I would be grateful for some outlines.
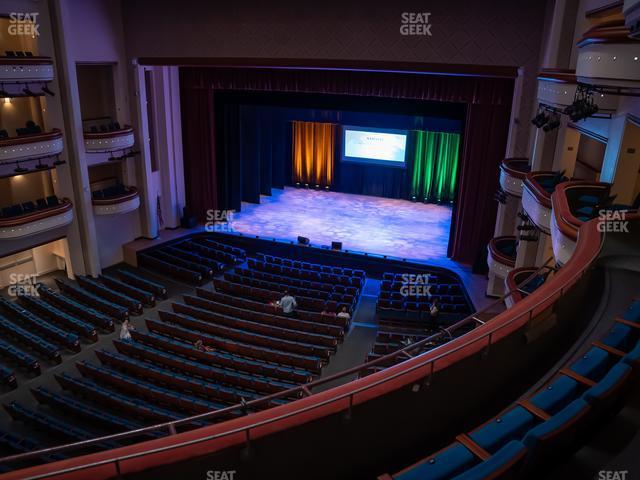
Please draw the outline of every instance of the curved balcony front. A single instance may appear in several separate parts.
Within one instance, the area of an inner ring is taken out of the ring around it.
[[[493,274],[500,278],[506,278],[507,274],[514,268],[517,254],[517,240],[515,236],[502,236],[492,238],[488,246],[488,262],[490,274]]]
[[[605,183],[582,181],[573,181],[560,184],[552,196],[553,213],[551,234],[554,254],[557,263],[564,265],[572,256],[575,250],[580,227],[585,223],[599,217],[598,231],[621,231],[625,226],[627,213],[636,213],[631,206],[612,203],[615,198],[610,196],[611,184]]]
[[[19,239],[51,230],[66,226],[72,222],[73,218],[73,212],[71,200],[63,199],[59,201],[56,200],[57,204],[53,205],[51,203],[41,208],[35,207],[31,211],[15,214],[8,214],[3,211],[3,215],[0,219],[0,240],[10,240]]]
[[[570,105],[574,102],[578,84],[578,78],[576,77],[575,70],[559,69],[542,69],[538,76],[538,89],[537,98],[540,103],[558,108],[563,109]],[[611,112],[617,109],[619,98],[615,95],[598,94],[595,99],[600,112]]]
[[[546,281],[547,274],[539,274],[531,278],[539,269],[535,267],[519,267],[511,270],[505,279],[505,290],[513,293],[505,298],[505,303],[508,309],[512,307],[528,295],[532,293]]]
[[[535,171],[527,174],[524,183],[522,202],[523,208],[533,223],[545,234],[550,234],[551,222],[551,196],[558,184],[566,180],[560,173],[548,171]]]
[[[40,84],[54,80],[53,60],[49,57],[40,57],[36,56],[26,57],[0,56],[0,81],[3,85],[3,89],[12,95],[19,96],[24,95],[23,89],[26,84]]]
[[[505,158],[502,162],[500,168],[500,185],[505,192],[517,197],[522,197],[523,183],[527,173],[530,171],[529,158]]]
[[[133,128],[125,125],[123,129],[105,132],[91,133],[86,132],[83,134],[84,138],[85,149],[87,153],[108,153],[133,147],[135,141]]]
[[[629,37],[631,31],[624,23],[624,19],[620,18],[612,21],[603,22],[586,31],[578,44],[579,49],[576,67],[576,76],[580,82],[601,85],[621,87],[636,87],[640,81],[640,54],[637,41]]]
[[[21,161],[41,157],[60,154],[63,149],[63,143],[62,132],[58,129],[54,129],[49,132],[12,137],[0,140],[0,162],[13,161]]]
[[[98,191],[103,193],[93,192],[93,196],[92,201],[94,214],[102,216],[105,215],[113,215],[129,213],[139,208],[140,204],[140,200],[137,188],[132,186],[126,187],[123,186],[119,188],[112,187]]]

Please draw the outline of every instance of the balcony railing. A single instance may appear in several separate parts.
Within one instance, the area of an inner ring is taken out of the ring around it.
[[[42,86],[42,84],[53,80],[54,76],[53,62],[50,57],[40,57],[36,56],[26,57],[18,57],[0,56],[0,81],[3,85],[3,89],[13,95],[24,95],[23,89],[25,85],[32,84]]]
[[[530,219],[540,230],[546,234],[550,234],[552,212],[551,195],[556,187],[557,181],[562,179],[559,173],[547,171],[537,171],[528,173],[525,178],[522,199],[523,207]]]
[[[124,149],[131,148],[134,144],[135,140],[134,135],[133,128],[129,126],[126,126],[119,130],[105,132],[89,133],[87,132],[83,133],[85,148],[88,153],[108,153]]]
[[[136,187],[131,186],[125,187],[125,191],[120,194],[115,195],[104,198],[93,198],[92,201],[94,214],[99,215],[111,215],[128,213],[137,209],[140,205],[139,193]]]
[[[516,259],[516,244],[517,240],[515,236],[502,236],[492,238],[488,246],[488,263],[490,272],[501,278],[505,278],[510,271],[514,268]]]
[[[625,87],[636,86],[640,79],[640,58],[637,40],[630,38],[630,30],[624,23],[623,18],[610,21],[606,21],[594,26],[584,33],[582,38],[578,43],[579,50],[576,67],[576,75],[581,82],[601,85]]]
[[[0,140],[0,162],[15,161],[20,161],[29,159],[56,155],[61,153],[63,149],[63,143],[62,132],[58,129],[53,129],[51,132],[23,135]]]
[[[6,240],[24,237],[40,233],[70,224],[73,218],[73,213],[71,200],[64,199],[57,205],[35,210],[27,213],[5,217],[0,217],[0,240]]]
[[[505,158],[502,162],[500,168],[500,184],[503,190],[512,195],[518,197],[522,196],[523,183],[527,173],[530,171],[529,159],[525,158]]]

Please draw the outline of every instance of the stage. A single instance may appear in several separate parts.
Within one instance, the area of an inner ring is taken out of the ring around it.
[[[452,207],[448,206],[377,197],[291,187],[282,190],[274,188],[272,196],[262,196],[260,204],[242,203],[242,211],[234,214],[231,223],[232,230],[244,234],[275,238],[281,240],[296,240],[298,236],[308,237],[314,246],[331,245],[331,241],[341,241],[345,250],[373,253],[435,264],[448,263],[447,250],[452,213]]]

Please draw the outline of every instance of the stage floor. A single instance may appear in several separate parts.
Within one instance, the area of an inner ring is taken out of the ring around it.
[[[283,190],[274,189],[272,196],[262,196],[260,204],[243,203],[242,211],[233,215],[231,227],[235,232],[287,240],[296,240],[299,235],[308,237],[314,246],[330,245],[332,241],[342,241],[343,249],[387,255],[435,264],[449,263],[446,257],[452,213],[452,207],[403,200],[287,187]]]

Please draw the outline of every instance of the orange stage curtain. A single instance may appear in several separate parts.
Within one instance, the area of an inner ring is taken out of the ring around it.
[[[293,121],[293,182],[305,183],[323,186],[331,186],[333,181],[336,128],[336,124],[315,122]]]

